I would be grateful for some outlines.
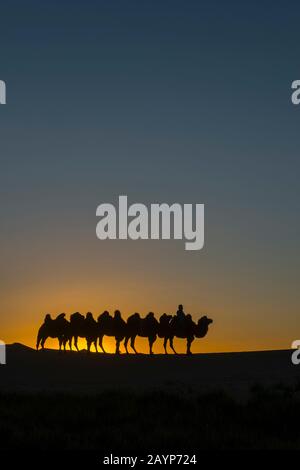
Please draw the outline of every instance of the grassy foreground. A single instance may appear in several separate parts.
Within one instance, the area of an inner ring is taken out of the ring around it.
[[[204,449],[300,449],[300,401],[297,397],[297,389],[291,390],[280,387],[267,390],[258,387],[252,390],[249,400],[245,403],[239,403],[222,392],[209,393],[191,397],[156,391],[136,394],[128,392],[106,392],[96,395],[81,396],[60,394],[35,394],[0,394],[0,449],[79,450],[99,450],[124,452],[130,450],[138,452],[159,451],[192,451]]]

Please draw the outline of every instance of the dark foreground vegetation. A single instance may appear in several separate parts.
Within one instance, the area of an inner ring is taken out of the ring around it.
[[[116,450],[120,453],[132,450],[138,452],[161,451],[176,452],[183,450],[194,452],[203,449],[300,449],[300,402],[298,388],[286,388],[280,386],[267,389],[257,387],[253,389],[247,402],[239,402],[222,392],[189,396],[156,391],[138,393],[111,391],[92,396],[81,396],[61,394],[0,394],[0,449],[53,450],[93,450],[110,452]]]

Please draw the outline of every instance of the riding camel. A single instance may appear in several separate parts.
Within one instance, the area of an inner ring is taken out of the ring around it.
[[[171,348],[175,354],[177,354],[174,348],[173,341],[175,337],[185,339],[187,340],[187,350],[186,352],[189,356],[191,353],[191,345],[195,338],[201,338],[205,337],[208,332],[209,325],[214,321],[206,316],[200,318],[197,323],[193,322],[191,315],[187,314],[182,320],[175,316],[167,324],[165,330],[163,333],[164,341],[164,349],[167,354],[167,345],[168,339]]]
[[[157,337],[157,336],[164,339],[164,350],[167,355],[167,346],[168,340],[172,350],[176,354],[173,343],[174,337],[186,339],[187,341],[187,354],[191,354],[191,345],[195,338],[203,338],[207,334],[209,325],[214,321],[204,316],[199,319],[197,324],[193,322],[191,315],[186,315],[184,314],[175,316],[164,314],[160,317],[159,322],[155,319],[153,312],[150,312],[145,318],[141,318],[139,314],[137,313],[130,316],[127,321],[127,332],[125,338],[124,344],[127,354],[128,352],[127,344],[130,338],[130,345],[134,352],[137,353],[135,346],[135,340],[137,336],[148,338],[150,354],[153,354],[152,347]],[[181,309],[179,309],[179,313],[183,313]]]

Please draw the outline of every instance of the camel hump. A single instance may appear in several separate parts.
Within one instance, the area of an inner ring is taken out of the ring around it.
[[[158,322],[153,312],[149,312],[146,317],[145,319],[146,323],[150,326],[148,327],[156,327],[157,324],[158,326]]]
[[[79,312],[75,312],[70,315],[70,319],[75,319],[81,317],[81,314]]]
[[[114,318],[113,319],[115,327],[119,329],[119,330],[125,328],[126,324],[125,320],[123,319],[120,311],[118,310],[116,310],[114,314]]]
[[[108,311],[106,309],[104,312],[99,315],[97,320],[100,321],[102,319],[110,318],[110,315]]]
[[[167,324],[171,323],[172,317],[173,319],[172,315],[170,315],[168,314],[164,313],[160,316],[159,321],[160,323]]]
[[[65,313],[63,313],[59,314],[56,318],[56,320],[64,320],[66,315]]]
[[[47,313],[45,316],[44,323],[48,323],[52,321],[51,314]]]
[[[93,325],[95,322],[96,324],[96,322],[93,316],[92,312],[87,312],[85,320],[86,323],[89,324]]]
[[[140,320],[140,314],[136,312],[137,313],[135,313],[128,317],[127,322],[127,323],[131,323],[137,321],[135,320]]]

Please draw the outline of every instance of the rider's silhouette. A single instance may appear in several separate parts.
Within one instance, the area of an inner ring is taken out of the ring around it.
[[[185,320],[185,314],[183,310],[183,305],[179,304],[181,305],[178,305],[178,309],[176,313],[177,319],[181,321]]]

